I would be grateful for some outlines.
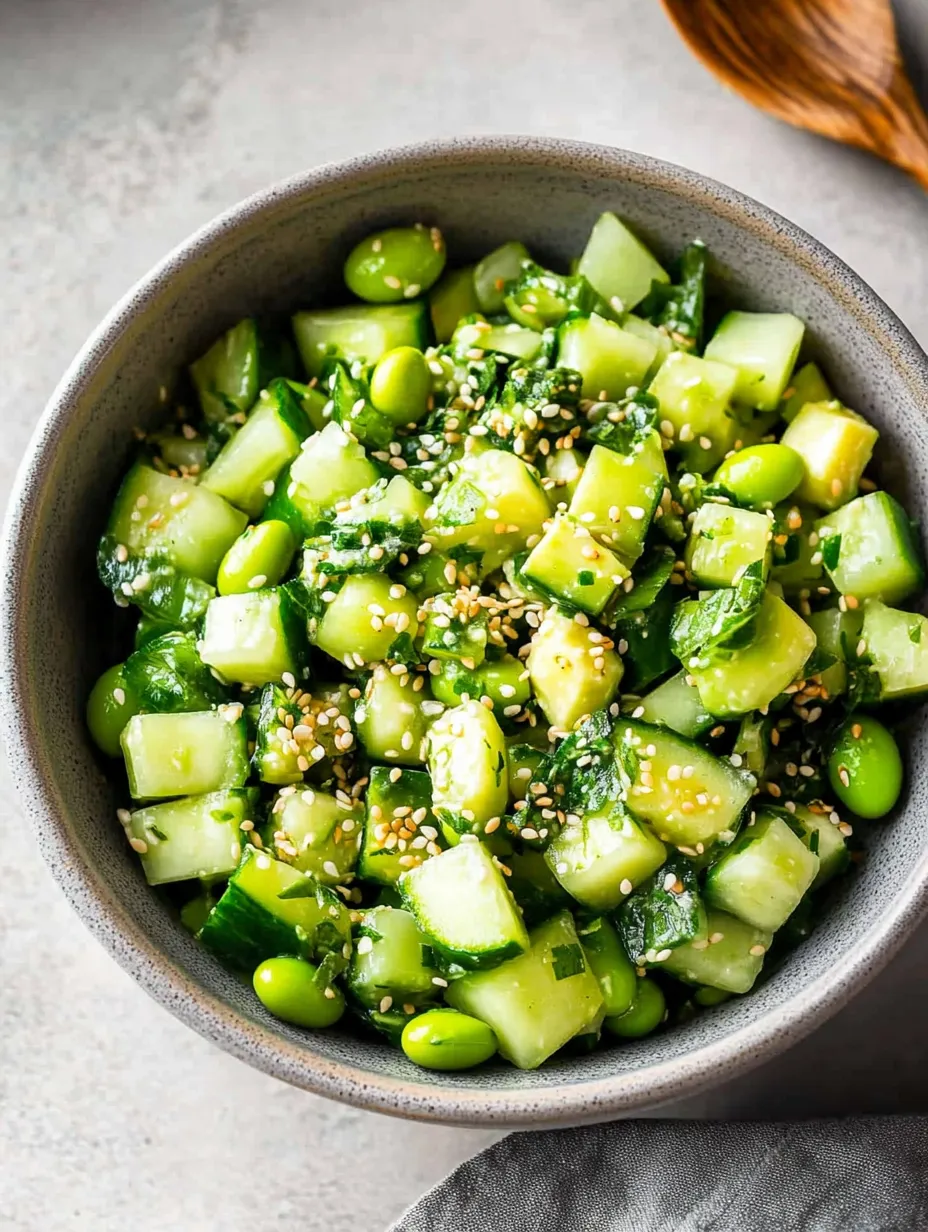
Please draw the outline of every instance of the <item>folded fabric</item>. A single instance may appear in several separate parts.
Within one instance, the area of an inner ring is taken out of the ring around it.
[[[390,1232],[627,1232],[926,1232],[928,1221],[928,1117],[877,1117],[791,1123],[628,1121],[571,1130],[513,1134],[460,1166],[402,1216]]]

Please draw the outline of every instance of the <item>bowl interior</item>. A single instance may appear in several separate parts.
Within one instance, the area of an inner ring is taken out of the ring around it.
[[[15,775],[44,853],[87,924],[154,996],[198,1030],[247,1060],[298,1085],[379,1110],[461,1123],[580,1122],[682,1095],[784,1047],[810,1029],[882,963],[910,930],[923,907],[927,840],[919,823],[928,783],[925,741],[910,740],[908,799],[894,821],[870,830],[865,864],[836,893],[832,910],[816,932],[762,988],[665,1035],[587,1057],[556,1059],[534,1074],[501,1067],[458,1076],[433,1075],[413,1067],[394,1049],[337,1032],[305,1034],[265,1015],[249,990],[201,950],[149,888],[114,819],[117,795],[83,728],[83,705],[92,680],[111,659],[112,604],[95,577],[94,546],[131,449],[133,429],[159,420],[159,390],[224,329],[245,315],[342,300],[340,265],[347,248],[372,227],[420,219],[442,226],[454,263],[462,263],[515,236],[561,268],[579,251],[598,213],[614,209],[667,257],[696,235],[711,249],[715,290],[746,308],[794,311],[808,323],[808,354],[821,361],[838,394],[881,429],[880,477],[915,515],[926,510],[928,371],[921,351],[880,301],[814,241],[763,208],[689,173],[633,155],[571,144],[499,140],[401,152],[314,173],[248,203],[209,228],[156,270],[104,323],[59,388],[33,442],[8,518],[4,630],[6,727]]]

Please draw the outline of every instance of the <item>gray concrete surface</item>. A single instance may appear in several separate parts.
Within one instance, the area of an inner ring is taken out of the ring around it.
[[[772,123],[720,89],[678,44],[655,0],[473,0],[462,6],[443,0],[159,0],[0,0],[0,229],[4,240],[0,284],[0,493],[3,497],[42,405],[71,356],[112,302],[166,250],[219,210],[266,183],[322,161],[434,135],[515,131],[570,136],[631,147],[697,168],[754,195],[794,218],[856,267],[928,343],[928,200],[898,174],[874,161]],[[214,1050],[149,1001],[96,946],[70,912],[33,850],[4,768],[0,788],[4,874],[0,886],[0,1228],[132,1232],[379,1229],[455,1163],[493,1140],[491,1132],[443,1130],[393,1122],[336,1106],[284,1087]],[[928,1075],[922,1063],[928,999],[921,975],[928,949],[924,933],[856,1004],[789,1056],[750,1078],[678,1110],[703,1115],[768,1115],[828,1111],[928,1108]],[[928,67],[925,4],[909,3],[902,16]]]

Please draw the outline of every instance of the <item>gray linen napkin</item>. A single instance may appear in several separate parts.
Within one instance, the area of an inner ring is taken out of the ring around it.
[[[794,1123],[708,1122],[653,1120],[619,1122],[572,1130],[513,1134],[459,1167],[402,1216],[390,1232],[641,1232],[924,1232],[928,1227],[928,1118],[876,1117]]]

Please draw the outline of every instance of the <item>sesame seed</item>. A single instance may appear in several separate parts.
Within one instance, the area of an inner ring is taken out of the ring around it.
[[[133,850],[139,854],[145,854],[148,850],[148,844],[142,839],[133,836],[129,838],[129,843]]]

